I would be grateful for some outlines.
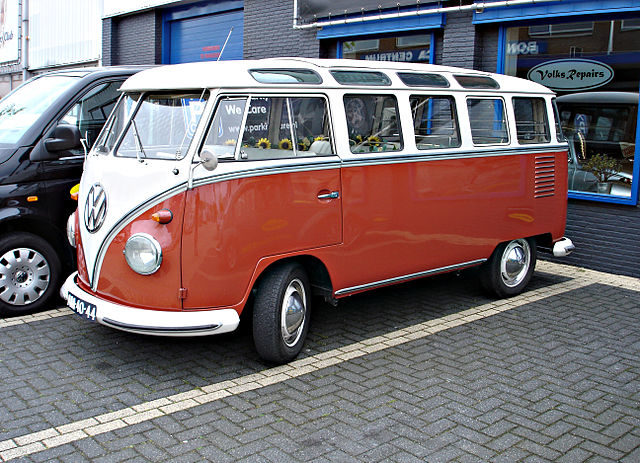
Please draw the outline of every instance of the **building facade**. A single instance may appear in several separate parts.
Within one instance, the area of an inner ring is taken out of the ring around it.
[[[115,0],[106,3],[102,32],[103,64],[154,64],[223,59],[252,59],[279,56],[294,56],[425,62],[509,74],[541,82],[558,92],[559,115],[572,149],[567,234],[578,248],[565,262],[640,278],[640,210],[637,203],[640,178],[639,134],[637,121],[640,78],[640,0],[544,0],[513,2],[432,1],[344,0],[321,2],[310,0],[231,0],[211,1]],[[605,162],[604,179],[599,178],[603,171],[596,161]]]
[[[30,76],[56,69],[71,67],[95,66],[100,64],[102,50],[101,37],[101,24],[103,13],[103,0],[68,0],[62,1],[40,0],[0,0],[0,97],[4,96]]]

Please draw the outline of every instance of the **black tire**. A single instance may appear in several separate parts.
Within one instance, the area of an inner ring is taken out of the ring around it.
[[[532,239],[519,239],[499,244],[487,262],[484,263],[480,270],[480,280],[484,289],[491,294],[500,298],[512,297],[521,293],[529,282],[535,268],[537,257],[536,242]]]
[[[0,239],[0,316],[24,315],[44,309],[57,294],[61,275],[61,264],[59,256],[48,242],[39,236],[28,233],[19,233],[15,232],[7,235]]]
[[[294,359],[302,349],[308,331],[310,318],[311,300],[309,281],[306,273],[302,267],[295,263],[286,263],[272,268],[261,280],[257,288],[253,310],[253,335],[255,347],[260,357],[266,361],[276,364],[286,363]],[[286,318],[285,308],[293,309]]]

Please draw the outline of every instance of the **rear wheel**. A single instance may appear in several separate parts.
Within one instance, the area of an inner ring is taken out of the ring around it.
[[[521,293],[529,282],[533,273],[536,262],[536,242],[531,239],[519,239],[500,244],[494,251],[490,258],[481,268],[481,281],[484,288],[493,295],[501,298],[513,296]]]
[[[259,284],[257,289],[253,311],[253,334],[255,347],[260,357],[267,361],[280,364],[290,361],[296,357],[302,348],[308,331],[310,316],[310,295],[308,278],[305,271],[299,264],[289,263],[276,266],[267,273]]]
[[[19,315],[33,312],[43,309],[52,299],[56,295],[61,269],[60,259],[51,245],[41,237],[27,233],[12,233],[0,239],[0,315]]]

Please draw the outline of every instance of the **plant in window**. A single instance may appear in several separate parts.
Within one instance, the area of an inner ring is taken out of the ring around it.
[[[604,154],[598,153],[593,156],[584,163],[582,167],[583,170],[592,173],[597,179],[598,184],[597,189],[598,193],[605,193],[609,194],[611,191],[611,183],[609,182],[612,177],[617,176],[622,169],[622,164],[618,159],[612,158]]]
[[[258,148],[263,149],[269,149],[271,148],[271,144],[269,140],[266,138],[260,138],[256,144],[255,146]]]
[[[283,139],[279,142],[278,147],[283,150],[292,150],[293,146],[291,140],[290,140],[286,138],[284,139]]]

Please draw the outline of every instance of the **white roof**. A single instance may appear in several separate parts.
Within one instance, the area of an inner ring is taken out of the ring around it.
[[[489,76],[499,83],[501,92],[552,94],[553,92],[538,83],[515,77],[460,68],[418,63],[389,62],[342,59],[274,58],[256,60],[233,60],[213,62],[199,62],[162,66],[142,71],[129,78],[120,89],[127,91],[220,88],[245,88],[249,87],[282,88],[288,84],[266,84],[257,82],[248,72],[253,69],[305,69],[314,71],[323,79],[321,84],[308,84],[296,83],[294,87],[307,88],[346,88],[347,86],[338,84],[330,74],[329,70],[367,70],[384,72],[392,82],[391,86],[369,86],[380,90],[384,89],[409,88],[394,74],[398,71],[435,73],[447,78],[450,84],[449,90],[463,90],[452,75]],[[357,88],[368,88],[359,84]],[[463,89],[468,92],[474,89]]]

